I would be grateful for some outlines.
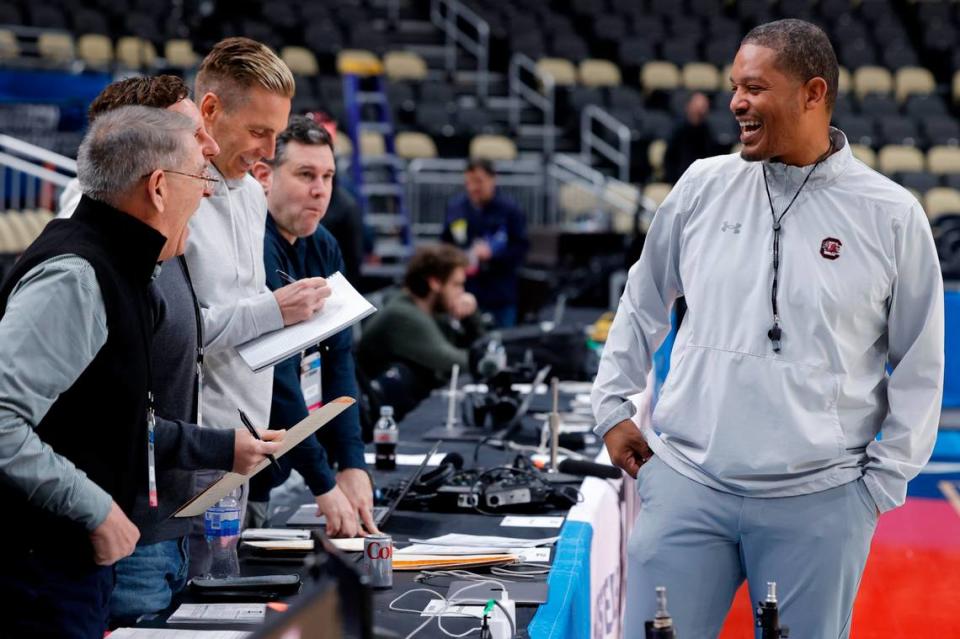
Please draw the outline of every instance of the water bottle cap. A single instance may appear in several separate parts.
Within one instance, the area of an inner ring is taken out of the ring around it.
[[[388,406],[384,405],[386,406],[381,406],[380,411],[380,417],[392,417],[394,412],[392,406]]]

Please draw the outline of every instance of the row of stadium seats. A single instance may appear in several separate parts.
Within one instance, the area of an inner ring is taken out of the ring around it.
[[[37,35],[33,53],[37,54],[30,58],[19,42],[14,32],[8,29],[0,29],[0,60],[8,62],[18,60],[56,67],[68,67],[75,61],[81,61],[86,67],[96,70],[108,70],[114,67],[131,70],[154,69],[160,61],[156,47],[151,41],[137,36],[122,36],[115,43],[106,35],[86,33],[75,39],[70,33],[58,31],[46,31]],[[171,39],[163,43],[163,67],[182,70],[194,68],[200,60],[190,41],[183,39]]]

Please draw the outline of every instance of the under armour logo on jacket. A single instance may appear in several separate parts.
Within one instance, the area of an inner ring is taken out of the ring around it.
[[[741,227],[741,223],[730,224],[724,221],[721,227],[721,231],[725,232],[728,230],[732,230],[734,234],[739,234]]]

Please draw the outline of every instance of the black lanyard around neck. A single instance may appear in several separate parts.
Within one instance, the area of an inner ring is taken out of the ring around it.
[[[804,179],[791,200],[781,214],[777,216],[773,205],[766,174],[766,166],[762,165],[764,183],[773,224],[773,280],[771,290],[771,302],[773,317],[773,325],[767,334],[772,343],[774,352],[779,353],[781,349],[782,331],[780,324],[780,318],[777,299],[778,293],[780,258],[780,236],[782,228],[781,223],[816,169],[834,150],[833,141],[831,138],[828,150],[819,158]]]
[[[200,307],[184,255],[179,255],[178,260],[190,291],[194,309],[196,328],[196,391],[195,400],[196,404],[195,417],[195,424],[202,426],[202,405],[204,346],[203,325]]]

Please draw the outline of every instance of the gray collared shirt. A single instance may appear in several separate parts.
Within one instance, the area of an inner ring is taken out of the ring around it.
[[[107,339],[106,311],[93,267],[85,260],[75,255],[63,255],[48,260],[31,269],[14,288],[9,298],[6,311],[0,320],[0,473],[6,482],[19,488],[29,502],[52,513],[82,524],[91,532],[106,519],[112,504],[112,497],[72,463],[43,442],[34,430],[60,395],[71,387],[95,357]],[[89,428],[78,418],[77,428]]]

